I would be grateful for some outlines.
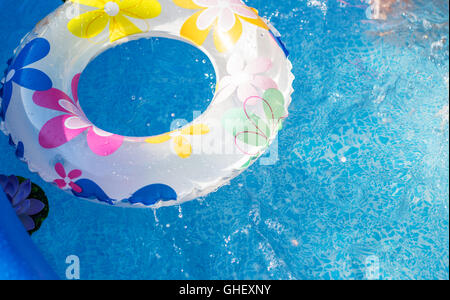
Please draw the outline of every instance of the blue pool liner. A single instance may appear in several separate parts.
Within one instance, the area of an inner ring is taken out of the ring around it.
[[[0,188],[0,280],[56,280],[58,277],[46,262],[36,246],[33,242],[20,221],[17,217],[1,187]]]

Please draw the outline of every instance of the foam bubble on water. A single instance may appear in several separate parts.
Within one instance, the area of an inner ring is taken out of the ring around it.
[[[446,103],[436,115],[437,117],[441,118],[441,127],[443,128],[447,125],[449,124],[449,105],[447,104]]]
[[[328,9],[327,5],[327,1],[312,0],[308,0],[307,5],[310,7],[318,7],[321,11],[324,16],[326,16]]]
[[[283,225],[276,221],[271,219],[268,219],[264,222],[268,228],[275,231],[279,234],[281,234],[284,230],[284,229]]]

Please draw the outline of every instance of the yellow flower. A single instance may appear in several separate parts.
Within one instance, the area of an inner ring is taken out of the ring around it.
[[[268,30],[268,26],[264,22],[258,15],[256,10],[248,7],[240,0],[172,0],[179,6],[188,9],[198,9],[199,11],[187,19],[181,29],[181,35],[198,45],[203,45],[212,28],[214,28],[213,36],[215,45],[218,51],[225,52],[231,49],[238,41],[242,35],[243,27],[241,20],[245,21]]]
[[[101,34],[109,23],[109,41],[113,42],[122,38],[135,34],[142,33],[142,30],[140,29],[127,18],[128,17],[139,19],[147,19],[157,17],[161,12],[161,4],[156,0],[70,0],[72,2],[96,8],[96,10],[89,11],[78,16],[71,20],[68,24],[68,28],[71,33],[81,38],[91,38]]]
[[[210,132],[209,126],[202,124],[196,124],[198,125],[193,125],[186,128],[180,129],[164,134],[146,139],[145,142],[153,144],[158,144],[173,140],[173,146],[175,151],[179,157],[183,158],[187,158],[191,156],[192,152],[192,146],[187,138],[183,136],[190,135],[202,135],[206,134]]]

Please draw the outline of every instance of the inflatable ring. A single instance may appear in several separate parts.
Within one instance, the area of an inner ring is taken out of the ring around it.
[[[30,170],[38,172],[42,178],[79,197],[119,206],[144,207],[157,207],[174,205],[206,195],[228,182],[247,168],[263,154],[276,137],[288,113],[294,77],[291,72],[292,66],[278,34],[252,9],[239,0],[71,0],[40,22],[32,32],[25,37],[6,70],[1,93],[2,128],[17,148],[18,156],[28,163]],[[83,112],[77,93],[80,75],[91,60],[109,48],[131,40],[152,37],[163,37],[181,40],[197,47],[209,57],[215,69],[217,80],[215,96],[207,110],[190,124],[158,136],[146,137],[128,137],[106,132],[92,124]]]

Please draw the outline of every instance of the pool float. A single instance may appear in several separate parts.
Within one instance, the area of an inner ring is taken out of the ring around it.
[[[30,170],[39,173],[41,177],[78,197],[118,206],[143,207],[157,207],[175,205],[203,196],[216,190],[246,169],[262,155],[274,140],[288,114],[294,78],[287,51],[275,29],[260,17],[255,9],[249,8],[240,0],[73,0],[67,2],[43,20],[25,37],[9,63],[0,92],[2,128],[17,148],[18,156],[28,163]],[[90,61],[109,48],[133,40],[152,37],[162,37],[180,40],[195,46],[206,54],[213,64],[218,79],[214,98],[207,110],[191,123],[158,136],[144,137],[128,137],[106,132],[92,124],[84,113],[77,91],[81,74]]]
[[[12,208],[1,186],[0,187],[0,280],[47,280],[58,279],[57,276],[44,259],[26,231],[23,225],[17,217],[15,212]]]

